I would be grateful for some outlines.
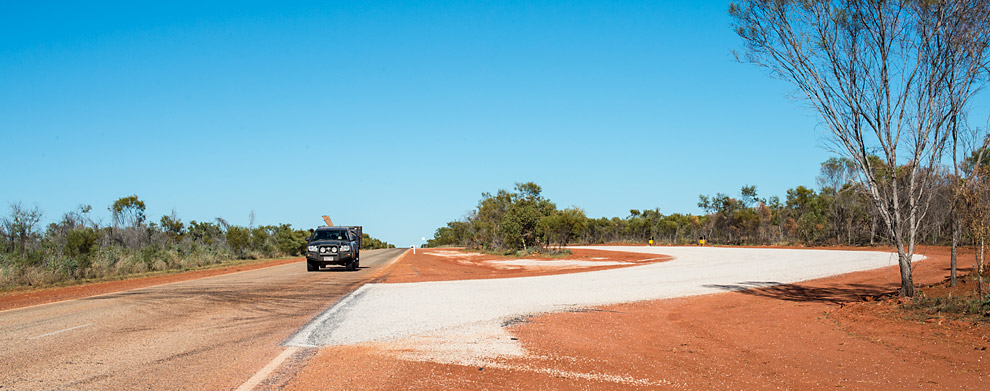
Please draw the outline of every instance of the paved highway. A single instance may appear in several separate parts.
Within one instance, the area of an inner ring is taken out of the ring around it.
[[[144,389],[167,390],[235,390],[285,350],[279,344],[315,316],[360,285],[371,280],[379,270],[403,253],[404,249],[362,250],[361,269],[352,273],[336,267],[320,272],[306,272],[303,262],[81,299],[0,312],[0,390],[129,390]]]

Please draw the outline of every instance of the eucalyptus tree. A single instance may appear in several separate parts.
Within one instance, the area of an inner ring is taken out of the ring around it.
[[[145,202],[139,199],[137,195],[130,196],[119,198],[107,209],[111,212],[114,225],[118,227],[135,227],[144,223],[146,217],[145,214],[146,206]]]
[[[42,218],[43,214],[37,206],[30,208],[26,207],[20,202],[10,203],[10,212],[9,216],[0,220],[3,230],[9,241],[22,257],[23,257],[29,248],[29,244],[35,241],[39,235],[38,225]]]
[[[793,84],[799,93],[818,113],[836,151],[856,164],[859,180],[867,191],[898,254],[902,295],[913,296],[912,261],[919,224],[925,217],[933,195],[932,189],[946,149],[951,142],[954,124],[968,108],[969,99],[985,81],[986,60],[990,39],[988,1],[906,0],[786,1],[745,0],[731,5],[729,12],[746,49],[736,58],[768,69],[770,74]]]

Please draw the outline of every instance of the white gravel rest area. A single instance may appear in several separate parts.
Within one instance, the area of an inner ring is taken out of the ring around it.
[[[505,353],[515,351],[511,346],[494,347],[493,343],[511,343],[508,334],[491,341],[498,333],[493,331],[512,319],[528,315],[601,305],[705,294],[794,282],[896,265],[896,254],[861,251],[696,247],[595,246],[578,248],[670,255],[675,259],[665,262],[600,271],[544,276],[493,279],[364,285],[310,322],[283,344],[289,346],[310,347],[391,341],[404,349],[416,339],[443,343],[445,333],[449,333],[451,341],[462,341],[476,329],[479,339],[466,345],[476,350],[479,358],[489,351]],[[434,361],[467,361],[462,353],[448,358],[432,357]],[[915,261],[924,258],[915,254]]]

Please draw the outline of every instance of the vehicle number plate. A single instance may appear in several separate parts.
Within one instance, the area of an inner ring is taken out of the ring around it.
[[[322,258],[324,259],[322,260],[327,261],[331,261],[335,260],[335,257],[331,256],[326,256]]]

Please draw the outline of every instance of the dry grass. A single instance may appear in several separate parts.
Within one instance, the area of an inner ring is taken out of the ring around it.
[[[79,285],[96,282],[113,281],[152,276],[173,274],[196,270],[205,270],[265,262],[275,259],[284,259],[289,257],[273,258],[264,258],[253,254],[243,259],[236,259],[226,254],[204,252],[184,255],[174,251],[164,251],[149,257],[138,252],[127,252],[116,248],[112,248],[94,255],[86,260],[87,267],[83,268],[78,259],[64,258],[44,265],[30,265],[9,261],[0,263],[0,292],[19,292],[28,290]]]
[[[981,322],[990,322],[990,297],[984,289],[984,295],[979,295],[976,290],[977,278],[975,272],[960,276],[959,283],[954,287],[947,281],[922,287],[918,295],[911,300],[904,303],[901,307],[908,319],[919,320],[929,319],[934,317]],[[984,272],[983,280],[987,279],[987,273]]]

